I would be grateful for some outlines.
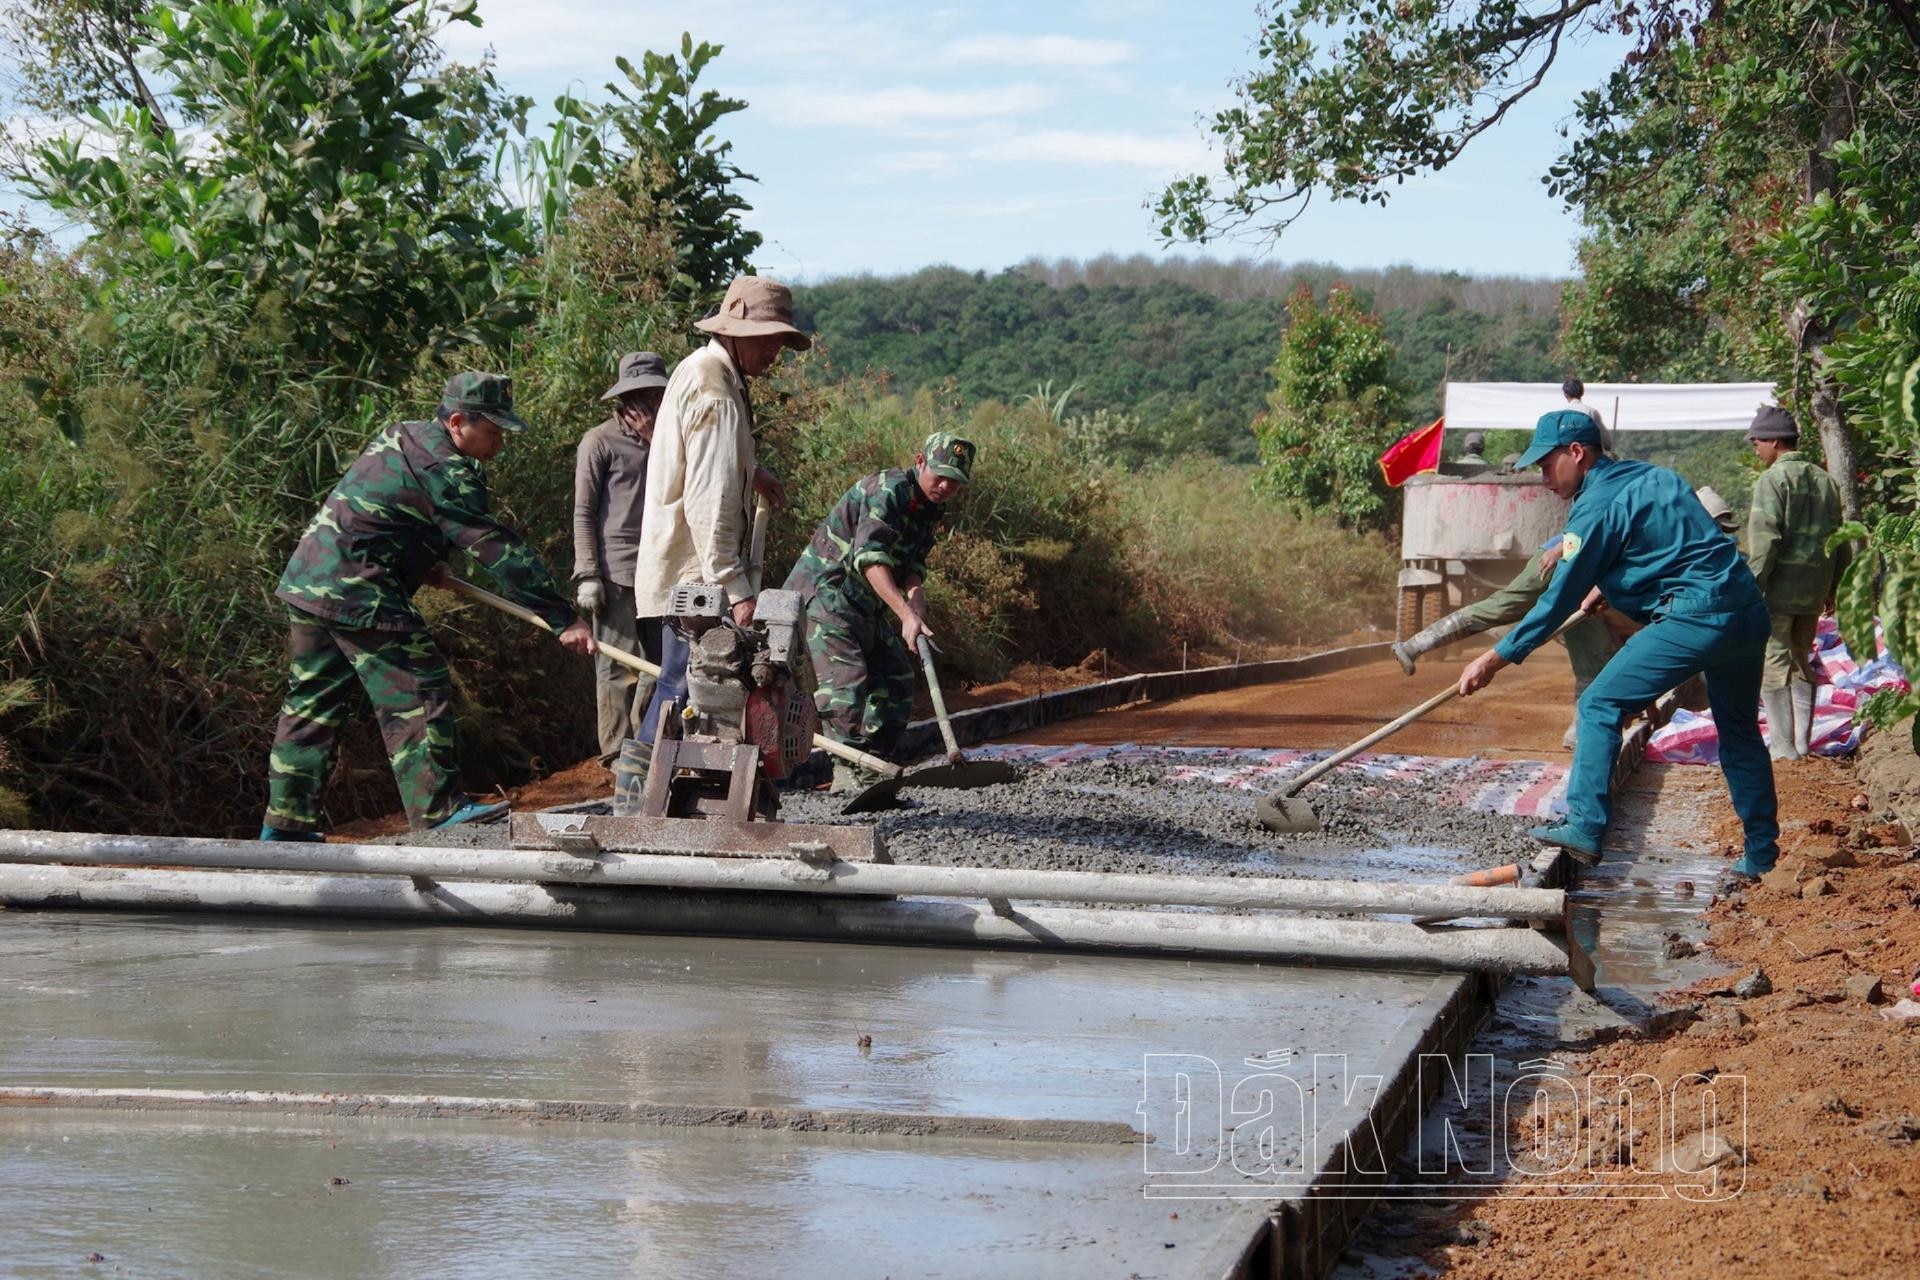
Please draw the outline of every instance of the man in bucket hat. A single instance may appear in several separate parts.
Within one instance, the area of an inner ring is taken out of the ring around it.
[[[403,804],[414,829],[445,826],[493,816],[507,807],[473,803],[463,790],[454,731],[453,678],[411,597],[421,585],[448,581],[445,560],[456,551],[467,551],[486,567],[504,594],[544,617],[569,651],[593,653],[595,643],[532,549],[491,516],[483,463],[500,452],[507,432],[522,432],[527,425],[513,410],[511,379],[496,373],[464,372],[448,380],[435,418],[392,425],[375,437],[331,492],[297,544],[275,593],[290,609],[291,674],[270,758],[270,794],[261,840],[318,840],[322,792],[331,767],[337,731],[351,707],[353,685],[364,686],[380,726]]]
[[[717,315],[695,322],[712,340],[680,361],[666,387],[649,458],[634,590],[636,608],[640,617],[664,617],[670,592],[681,583],[704,582],[722,585],[730,600],[734,623],[744,626],[752,619],[756,589],[748,577],[753,493],[762,494],[776,510],[786,503],[781,481],[757,464],[747,381],[770,371],[785,349],[808,350],[812,340],[792,324],[791,290],[774,280],[744,275],[731,283]],[[652,744],[661,708],[684,694],[688,647],[670,627],[662,633],[662,674],[643,719],[639,740]]]
[[[576,452],[573,526],[575,603],[579,610],[593,619],[596,640],[659,662],[660,618],[637,616],[633,591],[643,515],[648,459],[657,416],[668,380],[664,359],[654,352],[634,352],[620,357],[617,380],[601,398],[614,404],[613,415],[583,435]],[[651,699],[655,681],[600,654],[595,659],[597,737],[601,761],[609,766],[618,755],[624,739],[638,736],[640,719]]]
[[[1767,468],[1754,484],[1749,515],[1747,561],[1773,617],[1760,694],[1768,722],[1768,745],[1772,758],[1791,761],[1810,753],[1815,681],[1810,660],[1819,614],[1830,609],[1839,578],[1849,562],[1845,553],[1828,553],[1825,543],[1843,520],[1838,486],[1825,469],[1798,452],[1798,427],[1790,413],[1774,405],[1760,408],[1745,436]]]
[[[1600,426],[1585,412],[1562,410],[1542,415],[1520,466],[1540,465],[1550,491],[1571,501],[1560,566],[1540,600],[1499,644],[1467,666],[1458,683],[1463,698],[1488,685],[1503,666],[1523,661],[1570,615],[1603,603],[1642,624],[1578,699],[1578,734],[1568,784],[1566,821],[1532,830],[1535,839],[1565,848],[1580,862],[1597,862],[1610,815],[1610,780],[1625,717],[1697,672],[1703,674],[1719,734],[1722,771],[1745,832],[1745,851],[1732,870],[1737,877],[1756,877],[1774,866],[1779,831],[1771,766],[1757,724],[1758,693],[1769,626],[1768,610],[1740,552],[1676,473],[1647,463],[1613,459],[1602,454]]]
[[[911,467],[886,470],[863,478],[846,492],[823,521],[784,585],[806,600],[807,642],[816,686],[815,699],[824,732],[848,745],[885,757],[894,749],[911,716],[918,638],[930,638],[923,587],[928,561],[946,506],[969,481],[977,452],[972,442],[944,431],[929,436]],[[854,767],[835,761],[834,790],[859,789],[867,782]]]

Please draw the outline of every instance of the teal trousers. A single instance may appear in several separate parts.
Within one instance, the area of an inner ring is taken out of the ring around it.
[[[1777,856],[1779,828],[1772,765],[1758,727],[1759,690],[1771,625],[1765,604],[1757,602],[1735,612],[1659,618],[1631,637],[1578,698],[1577,740],[1568,785],[1569,825],[1599,845],[1611,815],[1610,783],[1624,720],[1694,674],[1703,673],[1719,738],[1721,768],[1745,833],[1745,851],[1751,865],[1769,867]]]

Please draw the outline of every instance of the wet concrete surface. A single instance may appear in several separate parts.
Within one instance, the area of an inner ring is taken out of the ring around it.
[[[1093,1119],[1156,1126],[1141,1116],[1145,1054],[1195,1054],[1241,1076],[1276,1050],[1348,1053],[1353,1073],[1384,1071],[1464,979],[1259,966],[921,949],[187,917],[0,913],[0,967],[23,978],[0,993],[0,1084],[250,1088],[866,1109],[904,1113]],[[1147,1159],[1165,1148],[592,1126],[0,1111],[0,1184],[14,1189],[9,1274],[63,1271],[89,1251],[135,1263],[135,1273],[191,1276],[473,1274],[571,1273],[865,1275],[1180,1275],[1222,1272],[1284,1190],[1254,1185],[1255,1199],[1145,1204]],[[1282,1147],[1346,1130],[1352,1115],[1320,1123],[1278,1133]],[[1275,1067],[1314,1082],[1314,1065]]]
[[[118,1274],[219,1280],[260,1277],[784,1276],[798,1280],[877,1276],[1176,1276],[1224,1274],[1264,1216],[1258,1205],[1230,1202],[1142,1208],[1136,1152],[954,1143],[932,1160],[908,1140],[656,1130],[634,1135],[551,1127],[438,1122],[236,1123],[84,1113],[0,1114],[0,1177],[9,1189],[6,1275]]]

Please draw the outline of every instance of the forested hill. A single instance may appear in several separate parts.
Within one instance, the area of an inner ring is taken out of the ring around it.
[[[1352,272],[1324,265],[1136,258],[1051,263],[1032,261],[996,274],[936,267],[899,277],[848,276],[795,290],[800,323],[820,336],[839,375],[885,374],[902,394],[951,380],[963,400],[1014,400],[1050,383],[1054,394],[1075,385],[1068,413],[1108,410],[1155,423],[1165,436],[1240,460],[1254,456],[1249,424],[1264,408],[1290,293],[1305,282],[1322,295],[1334,283],[1348,284],[1383,321],[1416,420],[1438,414],[1443,379],[1558,381],[1564,374],[1552,356],[1562,281],[1475,277],[1402,268]]]

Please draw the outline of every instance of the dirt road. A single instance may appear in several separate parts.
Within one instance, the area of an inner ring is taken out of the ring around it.
[[[1407,677],[1391,658],[1308,679],[1246,687],[1078,718],[1017,735],[1016,741],[1053,744],[1134,742],[1176,745],[1329,748],[1345,745],[1456,681],[1465,662],[1487,646],[1470,643],[1423,661],[1414,677]],[[1393,753],[1561,760],[1571,757],[1559,744],[1572,715],[1572,675],[1563,649],[1551,644],[1520,666],[1502,671],[1488,691],[1446,705],[1381,745],[1380,750]]]

